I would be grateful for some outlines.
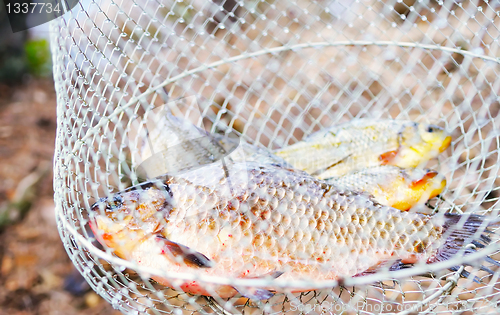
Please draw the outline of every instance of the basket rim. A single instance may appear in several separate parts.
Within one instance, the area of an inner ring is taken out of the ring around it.
[[[452,259],[430,264],[423,263],[418,265],[419,268],[410,268],[394,271],[382,270],[374,274],[368,275],[361,277],[348,277],[336,280],[330,280],[314,281],[306,280],[254,279],[234,278],[219,276],[212,276],[182,272],[172,272],[151,268],[141,266],[133,262],[120,258],[98,248],[71,226],[69,221],[65,217],[60,204],[56,201],[56,215],[62,224],[59,228],[60,230],[64,229],[72,235],[77,244],[82,246],[92,254],[111,263],[111,264],[132,269],[136,271],[143,277],[159,276],[181,281],[198,281],[218,285],[230,285],[240,287],[267,287],[271,286],[284,290],[316,290],[329,289],[340,286],[350,286],[369,285],[381,281],[389,279],[402,279],[421,275],[422,271],[435,272],[448,269],[457,265],[472,264],[476,261],[480,260],[487,256],[494,254],[500,251],[500,241],[492,243],[487,247],[473,253],[465,255],[460,254],[464,252],[465,247],[458,252]],[[500,212],[499,208],[496,212]]]

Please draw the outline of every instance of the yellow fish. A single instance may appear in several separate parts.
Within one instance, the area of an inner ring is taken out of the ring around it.
[[[447,148],[451,142],[451,136],[444,130],[438,126],[400,120],[384,120],[358,119],[317,132],[307,137],[302,141],[276,151],[275,154],[291,164],[294,168],[302,170],[320,179],[326,179],[343,175],[366,168],[382,165],[390,165],[408,168],[422,166]]]
[[[372,195],[377,202],[401,210],[407,210],[416,205],[425,203],[428,200],[442,193],[446,185],[446,180],[444,176],[433,170],[412,168],[406,169],[394,166],[378,166],[351,173],[341,177],[328,180],[328,182],[339,188],[343,188],[352,191],[363,191]]]
[[[190,274],[236,278],[276,278],[292,280],[328,280],[361,275],[384,262],[393,263],[392,270],[401,268],[403,264],[421,261],[428,263],[446,260],[455,255],[465,244],[474,243],[478,249],[490,241],[491,232],[484,229],[488,222],[486,217],[476,215],[438,214],[432,216],[411,212],[405,212],[381,205],[365,194],[338,189],[303,172],[249,162],[228,164],[224,167],[215,163],[180,174],[144,183],[100,200],[91,207],[90,225],[99,241],[120,257],[134,262],[141,266],[173,272],[186,272]],[[171,279],[155,276],[152,278],[161,284],[190,293],[228,298],[240,294],[252,299],[268,299],[279,289],[272,286],[251,289],[217,284],[209,284],[192,281],[173,283]],[[291,291],[304,291],[304,288],[292,288]],[[475,234],[480,241],[472,241]]]

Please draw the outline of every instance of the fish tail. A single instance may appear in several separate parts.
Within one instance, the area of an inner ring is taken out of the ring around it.
[[[448,260],[452,258],[460,252],[464,255],[470,254],[487,246],[492,240],[490,236],[495,233],[489,229],[498,224],[498,219],[488,223],[489,218],[481,215],[477,215],[469,214],[465,215],[446,213],[444,216],[444,222],[443,226],[444,230],[443,236],[447,238],[442,245],[437,249],[436,253],[427,260],[427,263],[431,263]],[[475,263],[474,266],[493,275],[494,271],[482,264],[486,262],[494,266],[500,267],[500,262],[487,255],[480,264]],[[460,273],[464,277],[469,277],[470,273],[464,270]],[[459,270],[461,266],[454,266],[449,269],[455,272]],[[474,282],[481,282],[478,278],[474,276]],[[473,265],[465,263],[464,265]]]

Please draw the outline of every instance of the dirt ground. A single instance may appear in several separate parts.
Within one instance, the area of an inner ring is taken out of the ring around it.
[[[22,85],[14,87],[0,86],[0,215],[9,210],[8,223],[0,227],[0,314],[18,315],[27,314],[120,314],[90,289],[84,280],[74,268],[61,243],[55,222],[52,183],[52,163],[56,130],[56,97],[52,80],[46,79],[34,79]]]

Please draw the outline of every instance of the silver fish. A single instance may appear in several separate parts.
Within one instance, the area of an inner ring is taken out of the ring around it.
[[[120,257],[146,267],[177,272],[239,278],[278,277],[285,279],[327,280],[360,275],[385,262],[392,262],[394,270],[418,261],[430,263],[449,259],[471,240],[478,248],[489,242],[491,236],[482,235],[480,241],[473,241],[473,235],[482,233],[482,223],[488,218],[476,215],[438,214],[432,216],[411,212],[407,212],[381,205],[365,194],[342,191],[305,173],[274,166],[248,163],[227,163],[231,175],[227,178],[225,169],[216,163],[180,174],[141,184],[100,200],[91,207],[90,224],[98,240]],[[219,296],[225,299],[238,294],[238,289],[228,285],[204,285],[194,280],[174,285],[170,279],[154,276],[155,280],[164,285],[181,289],[188,293]],[[271,297],[276,288],[271,287],[247,291],[239,290],[241,294],[253,299],[265,299]]]

